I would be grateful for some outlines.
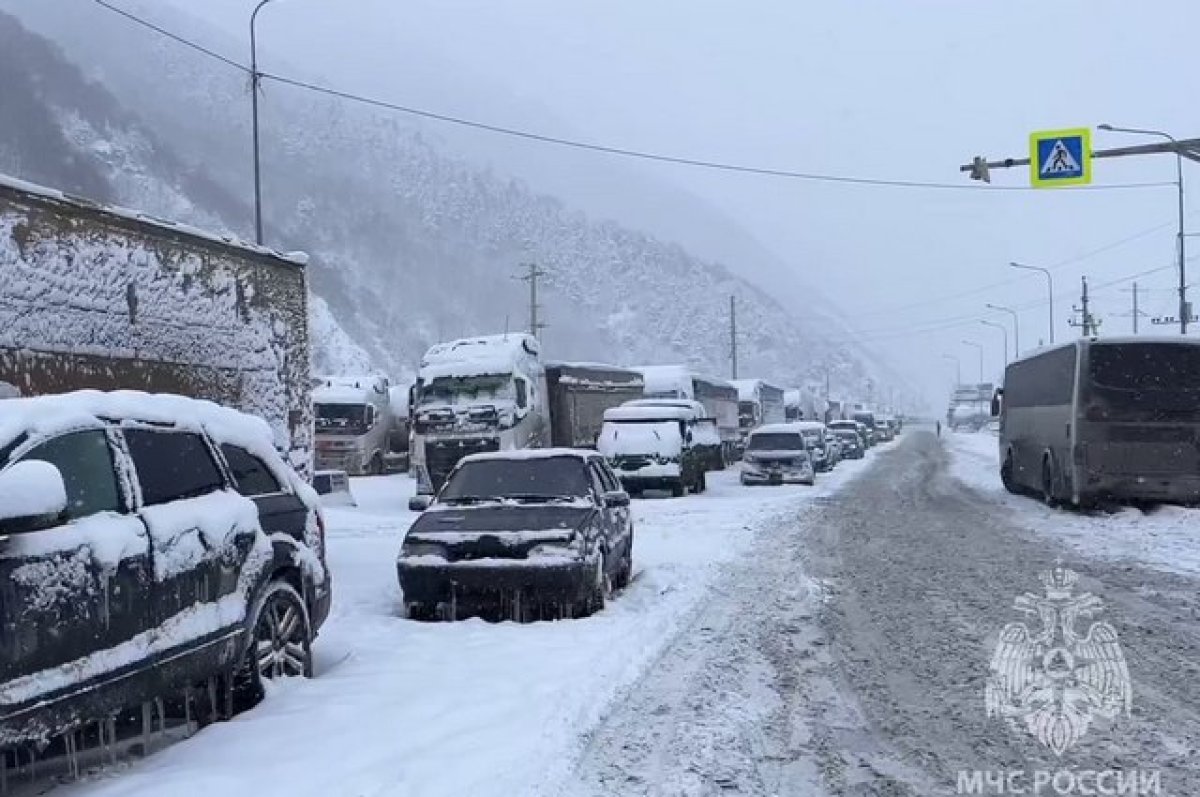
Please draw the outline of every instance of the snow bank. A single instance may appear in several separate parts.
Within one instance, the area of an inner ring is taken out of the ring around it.
[[[1192,576],[1200,576],[1200,544],[1195,531],[1200,525],[1200,510],[1176,506],[1163,506],[1147,510],[1126,507],[1110,512],[1081,512],[1047,507],[1034,498],[1012,495],[1005,490],[999,478],[999,452],[996,434],[988,432],[951,434],[944,436],[952,456],[954,476],[1012,512],[1013,521],[1040,534],[1061,541],[1083,556],[1134,561],[1155,569]]]

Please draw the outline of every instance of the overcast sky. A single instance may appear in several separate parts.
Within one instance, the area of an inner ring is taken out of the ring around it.
[[[552,0],[278,0],[259,18],[264,49],[366,92],[493,122],[663,153],[809,172],[969,184],[956,168],[974,155],[1024,157],[1031,130],[1112,124],[1165,129],[1182,137],[1200,135],[1200,108],[1187,76],[1200,73],[1200,3],[1055,0],[811,3],[794,0],[718,2],[710,0],[609,0],[605,3]],[[1021,307],[1021,344],[1026,349],[1048,335],[1045,278],[1006,268],[1010,259],[1055,267],[1057,337],[1064,339],[1083,273],[1096,285],[1095,308],[1107,334],[1128,331],[1130,296],[1117,278],[1173,264],[1175,189],[1100,191],[945,191],[832,185],[646,164],[633,167],[648,177],[684,188],[729,214],[841,308],[865,344],[894,362],[940,401],[955,372],[945,354],[961,358],[965,379],[977,376],[978,357],[963,339],[985,344],[987,377],[999,375],[1002,334],[975,319],[1010,321],[983,308],[985,301]],[[1174,180],[1173,159],[1162,156],[1098,163],[1096,185]],[[1140,278],[1145,312],[1173,316],[1175,272],[1166,268]],[[250,0],[178,3],[244,36]],[[1027,186],[1027,169],[996,172],[994,186]],[[1138,139],[1097,132],[1097,147],[1139,143]],[[599,170],[613,168],[610,156],[583,155]],[[1200,231],[1200,204],[1194,205],[1193,228]],[[1184,166],[1193,181],[1200,180],[1200,167]]]

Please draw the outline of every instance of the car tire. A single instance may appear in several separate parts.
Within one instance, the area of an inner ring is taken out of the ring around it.
[[[384,468],[382,455],[377,451],[371,458],[368,469],[368,473],[373,476],[383,475],[384,471]]]
[[[1005,489],[1010,493],[1015,494],[1020,492],[1014,478],[1014,465],[1011,451],[1006,453],[1005,458],[1000,470],[1000,478]]]
[[[611,596],[613,586],[607,571],[607,555],[602,553],[598,558],[588,589],[588,594],[584,604],[581,616],[589,616],[603,610]]]
[[[631,528],[629,533],[629,537],[622,563],[622,567],[612,585],[614,589],[624,589],[631,581],[633,565],[633,550],[634,540],[633,529]]]
[[[671,493],[673,497],[679,498],[687,495],[687,487],[682,478],[680,480],[671,486]]]
[[[283,677],[311,677],[313,673],[312,640],[312,627],[307,607],[302,597],[290,583],[280,579],[269,582],[256,599],[247,615],[245,652],[234,681],[234,710],[238,711],[251,707],[262,699],[264,692],[263,682]]]

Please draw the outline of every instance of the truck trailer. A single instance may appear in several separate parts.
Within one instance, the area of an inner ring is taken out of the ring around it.
[[[7,392],[30,396],[89,388],[103,390],[131,389],[203,398],[262,417],[273,429],[276,445],[300,474],[310,476],[313,445],[306,256],[290,255],[0,176],[0,382],[11,385]]]
[[[551,436],[551,445],[557,447],[594,448],[603,425],[605,410],[643,396],[644,380],[640,372],[611,365],[592,363],[552,363],[546,367]]]
[[[711,418],[715,419],[726,461],[731,461],[736,458],[740,440],[738,413],[738,392],[736,387],[728,381],[699,374],[682,365],[638,366],[645,380],[644,394],[646,398],[667,398],[692,399],[701,402]]]

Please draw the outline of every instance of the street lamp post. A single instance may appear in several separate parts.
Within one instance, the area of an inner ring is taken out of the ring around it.
[[[965,340],[961,340],[963,344],[974,348],[978,350],[979,358],[979,383],[982,384],[984,377],[984,349],[983,345],[976,342]]]
[[[256,244],[263,245],[263,230],[261,200],[261,183],[258,98],[261,75],[257,68],[256,35],[256,21],[259,11],[272,0],[260,0],[252,12],[250,19],[251,78],[252,110],[253,163],[254,175],[254,207]]]
[[[1015,358],[1020,356],[1019,334],[1019,315],[1015,309],[1008,307],[989,303],[985,303],[987,308],[1007,313],[1011,315],[1013,321],[1014,339],[1014,345],[1013,356]]]
[[[1004,325],[981,319],[980,323],[984,325],[998,329],[1002,332],[1004,345],[1004,364],[1007,365],[1009,360],[1008,353],[1008,340],[1007,329]]]
[[[1177,139],[1166,132],[1146,129],[1118,127],[1108,124],[1100,124],[1099,129],[1103,131],[1160,137],[1174,144],[1177,158],[1178,229],[1178,244],[1177,248],[1179,272],[1179,317],[1181,334],[1186,334],[1190,314],[1186,294],[1185,218],[1185,198],[1183,178],[1183,155]]]
[[[1046,276],[1048,288],[1049,314],[1049,341],[1052,346],[1054,342],[1054,322],[1053,297],[1054,293],[1052,276],[1049,270],[1041,267],[1027,265],[1016,262],[1010,262],[1009,266],[1015,268],[1024,270],[1037,271],[1042,273]]]

